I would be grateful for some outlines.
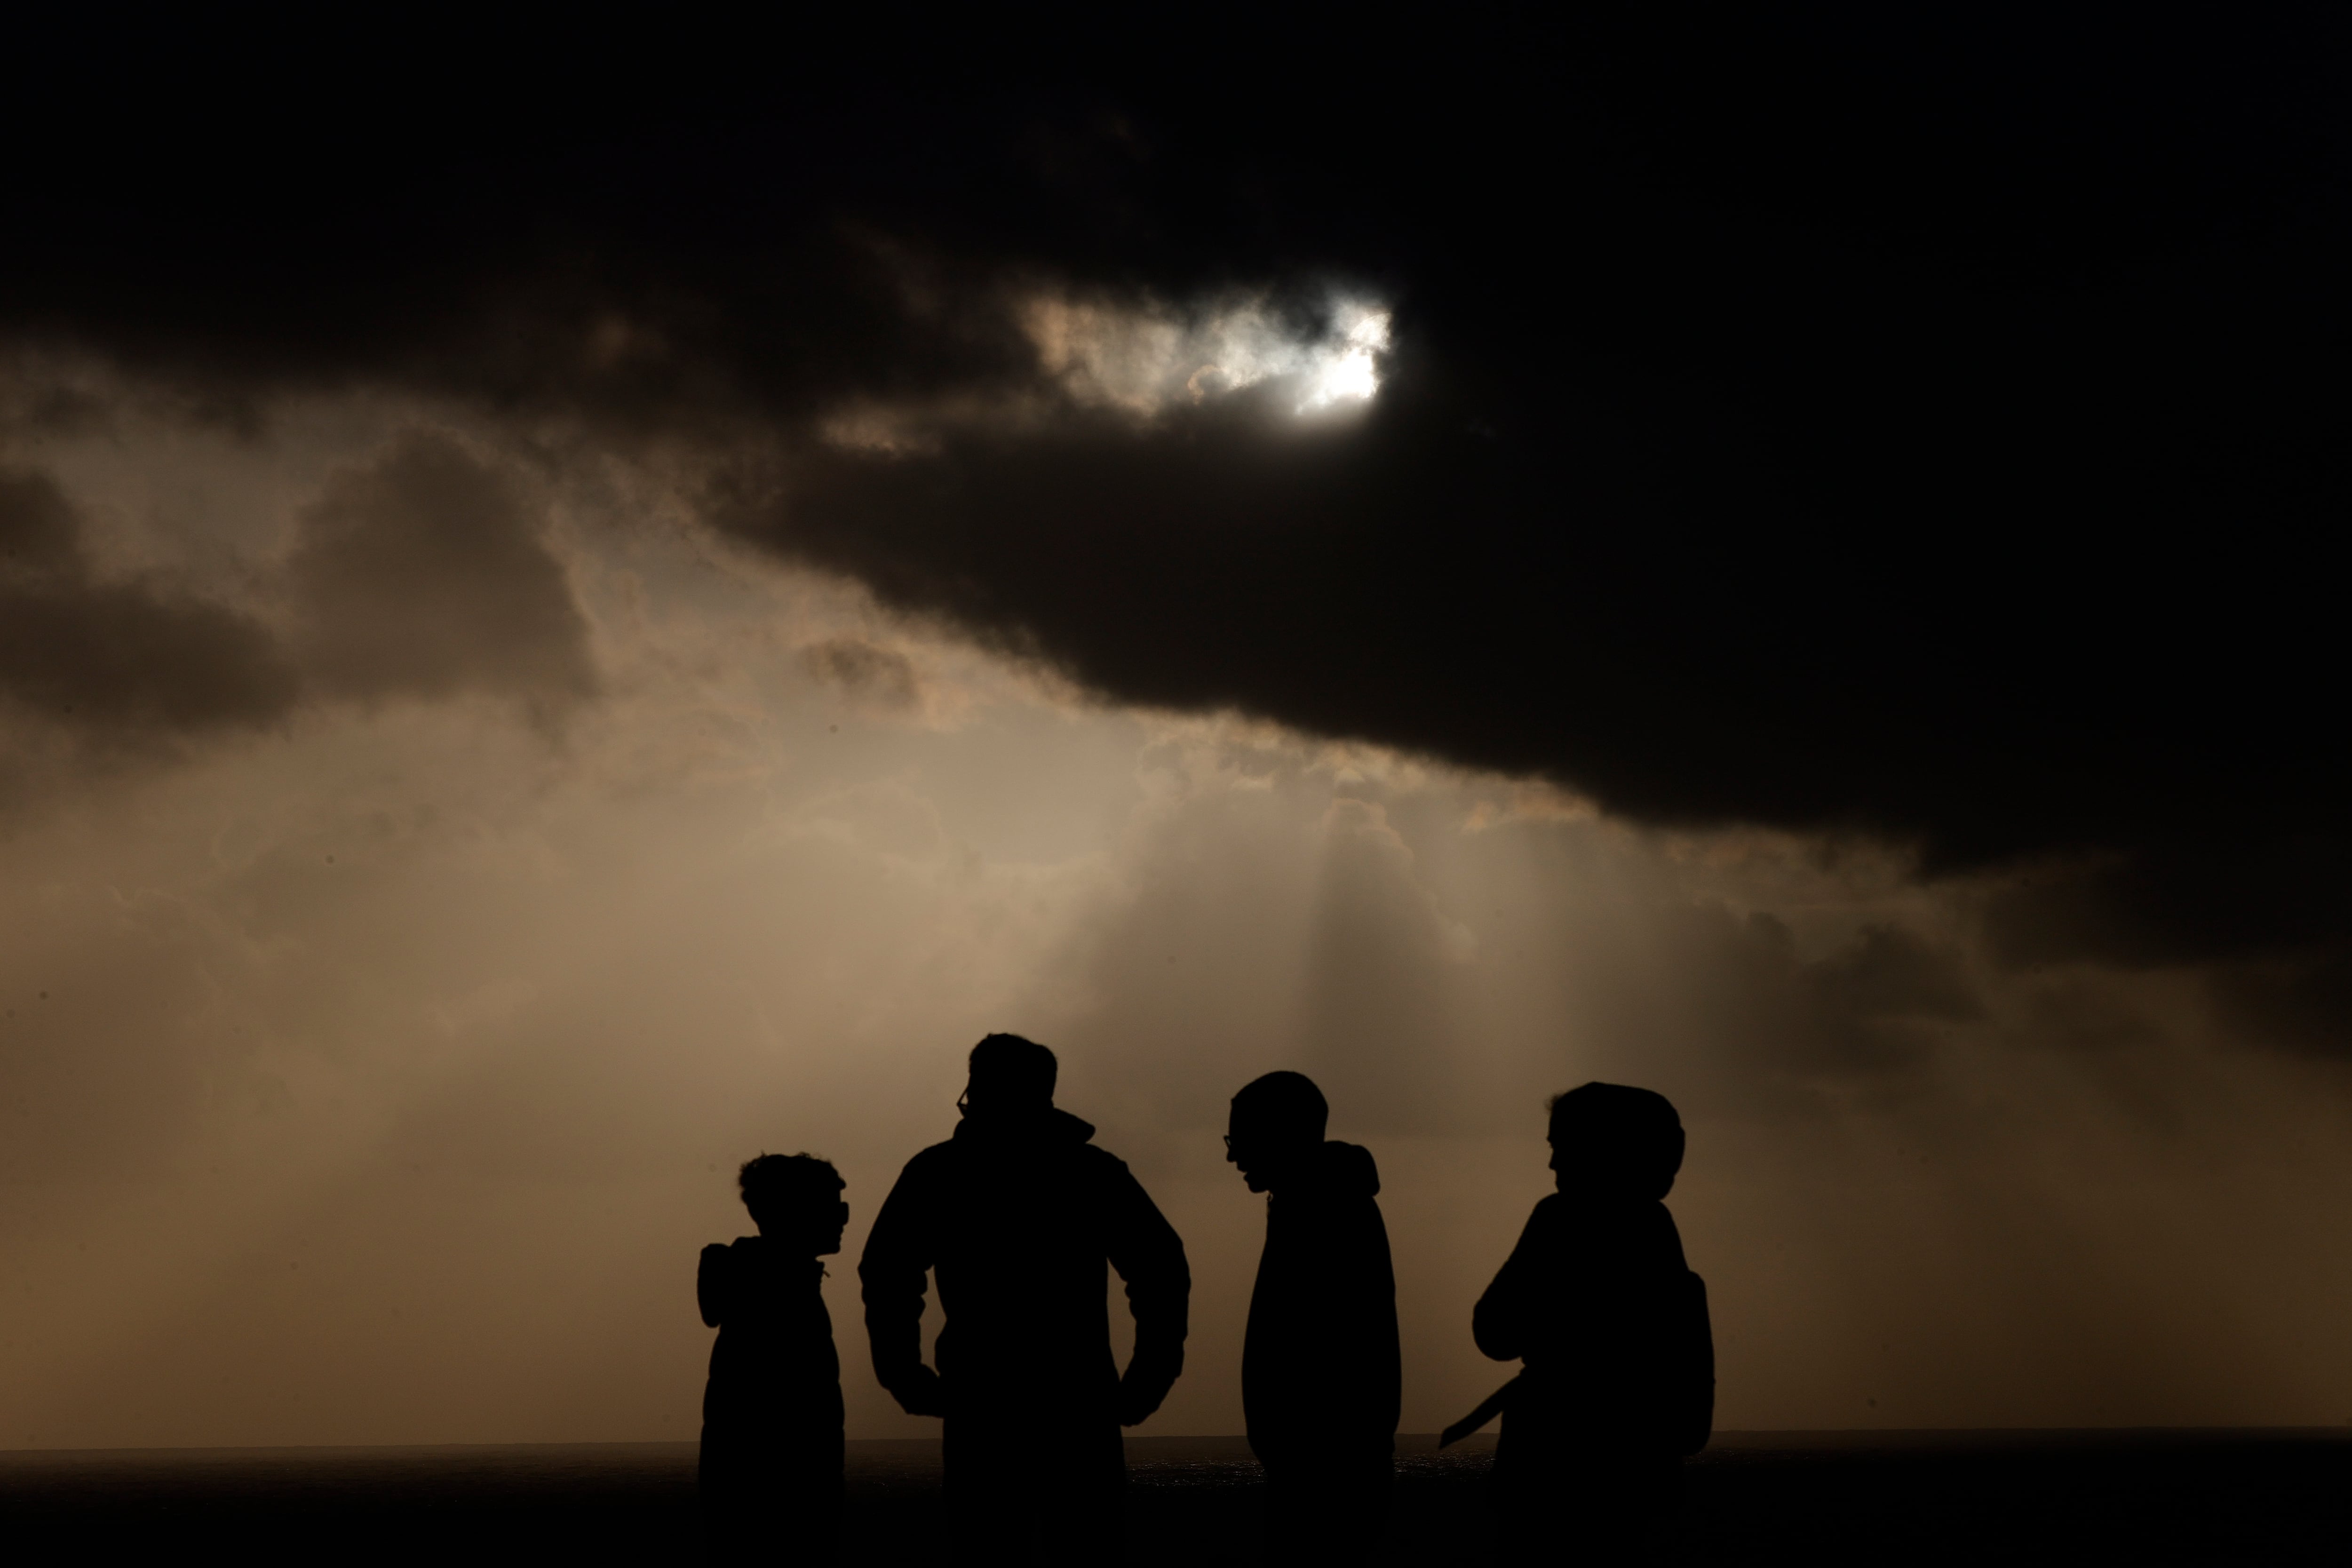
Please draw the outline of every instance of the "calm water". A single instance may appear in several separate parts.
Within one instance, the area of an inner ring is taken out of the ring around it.
[[[2352,1488],[2352,1433],[2335,1431],[1727,1434],[1689,1467],[1685,1514],[1662,1560],[1686,1563],[2083,1562],[2239,1563],[2341,1562]],[[697,1562],[692,1444],[0,1453],[0,1538],[21,1552],[224,1555],[241,1564],[304,1561],[448,1564],[559,1559],[570,1564]],[[1255,1556],[1257,1469],[1239,1438],[1130,1438],[1129,1562],[1245,1563]],[[851,1563],[924,1562],[937,1558],[938,1445],[911,1441],[852,1443],[847,1542]],[[1440,1456],[1425,1437],[1402,1441],[1392,1561],[1418,1565],[1475,1562],[1486,1556],[1482,1487],[1492,1444],[1481,1439]]]

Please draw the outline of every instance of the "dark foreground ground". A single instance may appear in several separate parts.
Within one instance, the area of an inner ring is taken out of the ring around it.
[[[1659,1561],[1696,1564],[1799,1562],[1825,1564],[2009,1562],[2261,1563],[2340,1562],[2352,1531],[2352,1431],[1725,1434],[1689,1467],[1685,1517]],[[650,1564],[698,1560],[691,1444],[0,1453],[0,1547],[14,1562],[203,1558],[251,1565],[303,1563]],[[1249,1562],[1256,1557],[1257,1472],[1239,1439],[1131,1438],[1128,1561],[1149,1564]],[[925,1441],[851,1444],[846,1549],[850,1563],[926,1562],[938,1556],[938,1445]],[[1404,1439],[1391,1560],[1433,1567],[1486,1560],[1484,1477],[1493,1450],[1484,1438],[1438,1455],[1428,1438]]]

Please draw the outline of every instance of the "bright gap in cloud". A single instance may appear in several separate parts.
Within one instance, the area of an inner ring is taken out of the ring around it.
[[[1350,306],[1353,320],[1343,319],[1342,331],[1336,342],[1319,345],[1312,352],[1316,364],[1308,378],[1308,389],[1297,407],[1300,413],[1329,406],[1336,402],[1369,400],[1379,389],[1377,356],[1389,347],[1389,312],[1363,306]]]
[[[1080,401],[1119,406],[1146,416],[1179,402],[1197,403],[1278,378],[1293,382],[1300,392],[1292,412],[1301,416],[1372,398],[1379,389],[1379,358],[1390,346],[1391,311],[1380,301],[1335,296],[1318,330],[1275,313],[1262,296],[1247,296],[1186,321],[1162,307],[1133,308],[1053,296],[1032,300],[1022,318],[1045,368]]]

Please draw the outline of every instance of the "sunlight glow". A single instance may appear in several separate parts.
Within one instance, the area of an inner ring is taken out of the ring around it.
[[[1069,394],[1085,402],[1118,406],[1147,417],[1180,402],[1200,403],[1266,382],[1287,381],[1298,389],[1292,412],[1302,416],[1372,399],[1380,386],[1380,357],[1391,345],[1391,311],[1381,302],[1346,296],[1334,296],[1321,322],[1310,325],[1272,310],[1264,295],[1235,297],[1190,319],[1163,306],[1129,307],[1055,297],[1034,298],[1024,309],[1023,321],[1045,368]]]
[[[1312,352],[1317,364],[1309,374],[1307,390],[1297,407],[1299,414],[1328,407],[1336,402],[1370,400],[1379,389],[1377,356],[1390,345],[1390,317],[1388,311],[1355,305],[1337,342],[1320,345]]]

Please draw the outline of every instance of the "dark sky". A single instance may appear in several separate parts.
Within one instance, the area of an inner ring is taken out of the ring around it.
[[[1569,784],[1641,820],[1863,829],[1915,845],[1930,868],[2087,854],[2060,895],[2004,914],[2005,952],[2147,961],[2326,948],[2345,934],[2328,531],[2345,510],[2346,159],[2340,28],[2319,14],[2200,22],[2048,7],[1600,8],[1580,16],[1471,10],[1420,24],[1302,20],[1286,30],[1197,11],[1092,37],[1072,24],[986,37],[909,17],[860,34],[704,19],[566,40],[373,21],[301,39],[182,21],[132,41],[86,34],[14,109],[12,137],[59,150],[12,199],[5,309],[19,340],[93,346],[233,411],[265,389],[378,380],[605,421],[619,440],[688,435],[713,449],[714,516],[760,542],[1050,660],[1105,694],[1173,707],[1223,707]],[[819,417],[845,402],[1011,395],[1041,379],[1005,298],[1045,286],[1108,300],[1196,302],[1246,284],[1309,322],[1336,284],[1395,301],[1386,393],[1366,420],[1302,437],[1224,400],[1150,424],[1068,405],[1016,431],[961,426],[887,462],[815,440]]]
[[[606,933],[698,894],[693,1019],[737,984],[728,910],[781,940],[823,898],[866,911],[872,942],[997,978],[906,1004],[942,1040],[1014,1025],[972,997],[1066,1027],[1127,1138],[1215,1116],[1194,1030],[1355,1082],[1364,1128],[1484,1139],[1556,1073],[1544,1032],[1607,1042],[1575,1057],[1773,1129],[1748,1173],[1800,1195],[1803,1116],[1891,1116],[1866,1161],[1965,1146],[2012,1220],[2053,1147],[2131,1147],[2117,1165],[2186,1183],[2190,1100],[2244,1145],[2352,1055],[2352,868],[2334,538],[2352,503],[2352,183],[2345,24],[2322,7],[2187,19],[2149,7],[1645,5],[1289,15],[1192,8],[1007,21],[868,10],[856,23],[667,11],[588,28],[391,13],[302,21],[58,16],[19,25],[0,131],[19,152],[0,224],[0,796],[23,888],[81,888],[54,963],[105,973],[110,909],[210,910],[139,947],[160,1018],[211,1041],[155,1078],[154,1136],[178,1138],[247,997],[288,1041],[374,1008],[447,1040],[583,1001],[536,967],[529,924]],[[688,808],[710,787],[752,846],[852,845],[872,885],[813,860],[777,928]],[[628,1027],[596,1021],[578,1106],[510,1125],[562,1144],[649,1093]],[[877,1026],[827,988],[896,984],[868,952],[760,994],[840,1052]],[[474,961],[412,945],[407,925],[556,866],[580,895],[522,894]],[[951,868],[1085,865],[1092,892],[968,906]],[[457,856],[448,882],[311,885],[337,857]],[[25,1107],[104,1099],[66,1053],[17,1070]],[[2004,1062],[2013,1135],[1983,1133],[1959,1041]],[[1429,1060],[1488,1064],[1434,1120]],[[613,938],[615,973],[651,975],[662,941]],[[278,1064],[264,1076],[329,1100],[335,1072]],[[926,892],[902,910],[879,888],[912,864]],[[1318,403],[1342,363],[1379,391]],[[404,1104],[387,1080],[353,1080],[352,1104]],[[425,1120],[464,1148],[474,1109]],[[845,731],[864,761],[810,763]],[[908,1129],[857,1130],[861,1161]]]

